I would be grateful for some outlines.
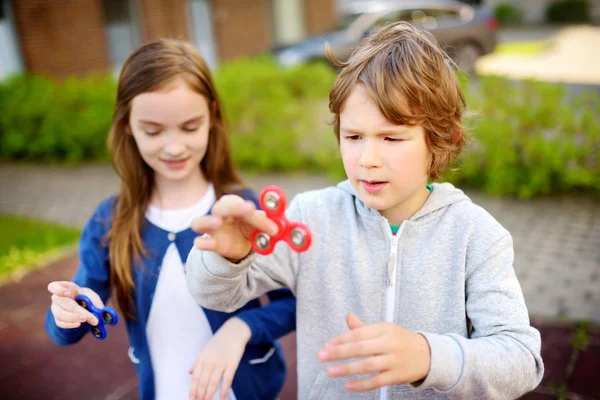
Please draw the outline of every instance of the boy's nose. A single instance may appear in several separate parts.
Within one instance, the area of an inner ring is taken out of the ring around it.
[[[361,167],[366,168],[376,168],[382,166],[382,158],[376,144],[372,144],[366,143],[361,154],[359,161]]]

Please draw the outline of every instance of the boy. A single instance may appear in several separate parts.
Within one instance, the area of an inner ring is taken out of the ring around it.
[[[403,23],[391,24],[363,41],[346,64],[331,60],[341,71],[330,93],[330,109],[335,114],[334,128],[348,180],[333,187],[301,194],[295,197],[286,213],[290,220],[305,222],[313,231],[313,246],[305,253],[295,253],[286,245],[278,245],[270,256],[253,254],[248,239],[253,228],[273,233],[277,226],[251,204],[235,196],[222,197],[212,208],[212,215],[195,219],[194,230],[208,234],[197,239],[187,261],[187,286],[200,305],[230,312],[268,290],[289,286],[297,296],[298,399],[349,399],[516,398],[536,387],[543,375],[539,332],[530,326],[527,310],[513,267],[512,236],[483,209],[473,204],[465,194],[448,183],[429,185],[462,149],[466,138],[460,123],[465,101],[450,63],[431,35]]]

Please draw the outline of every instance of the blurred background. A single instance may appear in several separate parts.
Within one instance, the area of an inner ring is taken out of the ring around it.
[[[186,38],[196,45],[213,70],[231,128],[234,159],[256,191],[268,184],[278,184],[291,196],[303,190],[324,187],[344,178],[328,107],[328,91],[338,72],[323,60],[326,41],[339,58],[346,59],[356,44],[385,23],[404,20],[431,31],[454,59],[470,106],[464,122],[473,140],[445,179],[457,184],[513,233],[516,257],[515,266],[534,325],[540,330],[546,371],[543,382],[527,399],[600,399],[600,69],[600,0],[506,0],[438,1],[418,0],[0,0],[0,394],[1,399],[49,399],[71,397],[90,399],[135,399],[137,385],[123,324],[111,329],[109,339],[101,343],[88,336],[77,346],[58,348],[46,336],[42,320],[51,300],[45,288],[51,280],[70,279],[78,263],[76,252],[80,230],[100,201],[118,190],[119,182],[108,161],[105,142],[113,111],[117,75],[126,57],[142,42],[162,37]],[[296,399],[295,335],[283,338],[289,372],[281,400]]]

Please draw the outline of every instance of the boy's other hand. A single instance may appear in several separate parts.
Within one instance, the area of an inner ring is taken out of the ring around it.
[[[345,387],[347,391],[367,391],[394,384],[403,384],[415,382],[425,378],[429,372],[430,364],[430,350],[426,339],[421,335],[407,330],[396,324],[384,322],[368,325],[364,323],[355,314],[349,313],[346,319],[350,331],[331,340],[320,350],[318,357],[321,362],[327,362],[357,358],[361,359],[328,367],[328,376],[336,377],[371,374],[368,378],[346,382]]]
[[[277,224],[267,217],[264,211],[257,210],[254,203],[235,195],[227,195],[220,198],[212,207],[211,214],[199,217],[193,220],[192,229],[197,232],[206,234],[195,239],[194,243],[197,248],[201,250],[213,251],[234,262],[241,260],[249,254],[251,247],[249,239],[252,232],[255,228],[273,235],[277,234],[278,230]]]
[[[104,308],[104,304],[98,295],[92,289],[81,287],[74,283],[69,281],[53,281],[48,286],[48,291],[52,294],[51,299],[51,311],[54,317],[56,325],[60,328],[67,329],[71,329],[78,328],[82,323],[86,322],[92,325],[97,325],[99,321],[94,315],[82,307],[75,301],[75,297],[80,294],[87,296],[97,308]]]

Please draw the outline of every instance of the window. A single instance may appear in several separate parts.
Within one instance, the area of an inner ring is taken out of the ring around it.
[[[120,70],[124,62],[129,55],[139,44],[139,40],[137,27],[134,21],[134,16],[132,4],[131,0],[103,0],[102,2],[105,19],[105,26],[109,52],[109,59],[116,73]]]
[[[10,74],[17,73],[23,70],[18,42],[18,37],[13,23],[9,0],[0,0],[0,79],[2,79]]]

